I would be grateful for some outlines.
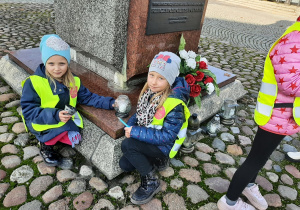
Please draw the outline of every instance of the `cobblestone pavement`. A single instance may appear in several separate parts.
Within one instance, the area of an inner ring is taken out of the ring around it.
[[[139,184],[138,173],[125,173],[110,181],[85,162],[80,155],[70,148],[60,148],[60,152],[66,157],[74,158],[75,167],[70,170],[45,166],[39,154],[39,146],[37,140],[33,136],[26,133],[19,114],[20,108],[19,96],[0,78],[0,161],[0,209],[19,209],[23,210],[50,209],[127,209],[181,209],[215,210],[217,200],[225,193],[234,172],[245,159],[250,149],[257,127],[253,120],[253,114],[263,68],[265,53],[258,53],[256,49],[248,49],[235,46],[227,41],[220,41],[207,35],[200,40],[200,50],[212,65],[236,74],[248,91],[248,94],[238,101],[239,105],[234,126],[224,126],[216,138],[199,135],[199,141],[195,146],[195,150],[189,154],[180,153],[169,168],[159,173],[163,189],[147,204],[139,207],[130,203],[130,196],[137,188]],[[299,135],[287,136],[270,158],[260,173],[256,181],[260,186],[261,191],[269,205],[269,209],[279,209],[300,210],[300,165],[288,162],[284,158],[285,152],[300,150]],[[35,47],[42,34],[54,32],[51,6],[29,5],[16,5],[0,4],[1,16],[5,23],[0,22],[1,42],[1,49],[7,49],[8,41],[15,49],[19,49],[19,45],[26,47]],[[17,44],[10,41],[13,36],[16,40],[23,31],[24,39]],[[45,29],[37,34],[33,29],[35,24]],[[14,15],[23,19],[23,24],[18,24]],[[24,43],[25,40],[34,40],[32,44]],[[212,18],[209,12],[207,18]],[[27,28],[29,32],[24,32]]]

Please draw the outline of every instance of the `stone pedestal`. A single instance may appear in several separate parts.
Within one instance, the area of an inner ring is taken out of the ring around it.
[[[56,32],[72,46],[72,50],[71,59],[81,65],[99,75],[113,84],[116,84],[118,88],[127,89],[130,84],[141,83],[145,81],[138,79],[148,71],[147,67],[155,55],[160,51],[166,51],[177,52],[181,34],[183,33],[187,43],[186,50],[192,50],[197,52],[198,43],[208,0],[173,1],[167,0],[146,0],[142,1],[138,0],[126,0],[120,1],[116,0],[104,1],[74,0],[59,0],[54,4],[55,10],[55,17]],[[165,27],[181,28],[190,29],[181,31],[173,30],[171,34],[166,32],[150,35],[146,35],[147,24],[149,13],[149,7],[158,4],[161,6],[155,6],[155,11],[150,10],[153,15],[160,14],[167,15]],[[195,22],[200,27],[182,27],[190,22]],[[194,18],[196,13],[198,18]]]

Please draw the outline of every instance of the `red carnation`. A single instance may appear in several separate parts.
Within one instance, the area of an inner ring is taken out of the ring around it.
[[[190,95],[191,97],[195,97],[199,96],[201,92],[201,88],[200,85],[196,84],[194,85],[192,85],[190,89]]]
[[[192,85],[194,85],[195,81],[196,81],[193,75],[189,74],[185,76],[185,79],[187,83],[191,86]]]
[[[195,79],[197,82],[202,81],[205,75],[203,72],[198,71],[196,72],[197,76],[195,76]]]
[[[207,69],[208,67],[206,63],[207,62],[201,61],[200,61],[199,65],[199,69]]]
[[[204,80],[204,84],[211,83],[213,82],[213,78],[212,77],[208,77]]]
[[[300,15],[297,19],[298,22],[300,22]]]

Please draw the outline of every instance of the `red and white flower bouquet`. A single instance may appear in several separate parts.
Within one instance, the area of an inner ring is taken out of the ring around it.
[[[186,43],[184,38],[182,34],[180,41],[179,50],[179,55],[181,59],[180,70],[180,76],[184,77],[186,81],[190,87],[190,97],[192,97],[200,109],[201,105],[201,99],[202,93],[206,92],[209,96],[214,90],[219,97],[219,88],[216,82],[216,76],[208,69],[207,60],[199,55],[192,51],[186,51],[185,48]],[[191,101],[189,100],[188,104]]]

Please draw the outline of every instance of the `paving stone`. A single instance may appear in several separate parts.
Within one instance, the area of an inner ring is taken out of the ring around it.
[[[268,206],[277,207],[281,207],[282,205],[281,199],[279,195],[277,194],[268,194],[264,195],[264,197],[266,200],[268,204]]]
[[[252,144],[251,139],[249,137],[238,135],[238,138],[241,145],[244,146]]]
[[[61,185],[58,185],[53,187],[45,193],[42,197],[43,201],[47,204],[52,202],[56,200],[63,194],[63,190]]]
[[[197,185],[188,185],[187,188],[187,197],[190,198],[192,203],[195,204],[205,200],[210,196],[207,193],[207,192]]]
[[[278,182],[279,178],[280,177],[276,174],[272,172],[266,172],[267,175],[270,180],[271,181],[275,183]]]
[[[1,162],[3,166],[7,169],[10,168],[14,168],[20,164],[21,163],[21,159],[18,156],[14,155],[9,155],[11,156],[6,156],[1,159]]]
[[[237,169],[235,168],[227,168],[225,171],[226,176],[231,180],[233,176]]]
[[[2,125],[4,126],[0,126],[0,133],[6,133],[8,130],[8,125]]]
[[[287,153],[288,152],[297,152],[297,149],[293,146],[287,144],[283,144],[283,151]]]
[[[62,199],[61,199],[50,204],[48,210],[69,210],[69,203],[71,199],[70,197],[66,197]]]
[[[8,86],[2,86],[4,87],[0,87],[0,92],[1,94],[6,93],[10,90],[10,87]]]
[[[26,160],[36,156],[39,155],[40,151],[40,149],[35,146],[29,146],[27,147],[26,147],[23,149],[24,153],[23,159]]]
[[[1,149],[2,154],[8,153],[13,154],[17,154],[19,151],[16,146],[11,144],[6,144],[8,145],[3,146]]]
[[[241,148],[241,147],[236,144],[232,145],[228,145],[227,150],[228,153],[235,156],[238,156],[243,154],[243,152]]]
[[[86,209],[90,207],[93,201],[93,196],[89,191],[85,191],[87,192],[84,192],[77,197],[73,200],[73,205],[75,209]]]
[[[3,201],[3,205],[6,207],[11,207],[15,206],[20,205],[25,202],[27,198],[27,194],[26,187],[24,186],[17,186],[9,192],[6,196]]]
[[[33,169],[29,166],[28,165],[24,165],[18,168],[13,171],[10,177],[10,181],[14,182],[15,181],[20,184],[20,183],[24,183],[26,182],[33,177],[34,173]]]
[[[263,168],[267,170],[271,170],[272,168],[272,162],[273,164],[272,160],[268,160],[264,166]]]
[[[184,167],[184,165],[180,160],[173,158],[170,160],[170,163],[175,167]]]
[[[90,178],[94,176],[94,172],[93,172],[92,168],[86,165],[82,165],[79,172],[79,175],[84,178]]]
[[[139,207],[131,206],[133,205],[129,205],[125,207],[120,210],[139,210]],[[96,210],[96,209],[95,208],[95,210]]]
[[[211,189],[215,191],[220,193],[224,193],[227,192],[230,182],[227,180],[220,177],[212,177],[214,178],[209,178],[205,179],[205,184]]]
[[[163,195],[163,200],[166,204],[169,210],[187,210],[186,206],[185,205],[184,199],[182,197],[175,193],[169,193],[164,196]]]
[[[176,179],[171,180],[170,185],[173,189],[179,189],[183,187],[183,181],[180,179],[176,178]]]
[[[38,164],[37,167],[41,175],[50,174],[55,174],[56,170],[56,168],[52,166],[48,166],[43,162],[42,162]]]
[[[184,178],[189,181],[196,183],[200,182],[201,181],[200,172],[196,170],[192,169],[180,169],[179,173],[180,177]]]
[[[14,101],[13,101],[9,103],[8,102],[5,106],[5,108],[10,108],[15,106],[19,106],[20,104],[20,100],[16,100]]]
[[[69,146],[65,146],[59,150],[59,152],[62,156],[66,158],[73,157],[75,154],[76,156],[76,151]]]
[[[43,158],[41,156],[37,156],[33,158],[33,162],[36,163],[38,163],[43,162]]]
[[[12,128],[12,130],[14,133],[18,133],[17,134],[26,132],[26,130],[23,122],[18,122],[20,123],[15,123]]]
[[[291,142],[290,141],[294,139],[290,136],[286,136],[283,138],[283,141]]]
[[[286,165],[285,168],[286,171],[288,172],[294,177],[298,179],[300,179],[300,171],[295,167],[291,165]]]
[[[126,187],[125,191],[128,192],[129,192],[130,196],[137,190],[140,185],[140,182],[132,184],[127,187]]]
[[[300,210],[300,206],[296,206],[295,204],[287,204],[286,210]]]
[[[207,154],[202,152],[196,151],[195,154],[197,159],[201,161],[211,161],[211,156]]]
[[[174,169],[172,167],[168,167],[168,168],[164,170],[159,172],[160,175],[164,177],[169,177],[174,175]]]
[[[20,146],[25,147],[27,144],[29,140],[29,134],[27,133],[22,133],[21,135],[20,133],[14,141],[14,144]]]
[[[7,143],[9,142],[14,138],[15,134],[11,133],[3,133],[5,134],[0,134],[0,142]]]
[[[124,200],[124,198],[125,198],[122,190],[120,186],[116,186],[112,188],[111,188],[108,193],[108,195],[115,199],[120,200]]]
[[[106,188],[107,190],[108,184],[106,183],[101,179],[97,177],[92,177],[89,182],[89,185],[94,188],[98,191],[100,191],[100,192],[105,190]],[[134,182],[132,180],[132,182],[128,180],[126,183],[123,179],[123,184],[125,183],[130,184]],[[132,175],[131,177],[132,179],[132,176],[134,181],[134,177]]]
[[[213,175],[218,174],[221,170],[221,168],[217,165],[209,163],[204,163],[203,166],[203,168],[206,174]]]
[[[14,93],[9,93],[5,94],[1,94],[0,97],[0,102],[6,102],[12,100],[10,99],[14,99],[18,96]]]
[[[213,140],[212,147],[218,150],[223,151],[225,150],[225,143],[219,139],[217,138],[216,138]]]
[[[280,161],[284,160],[285,156],[284,158],[284,154],[278,151],[275,151],[271,154],[270,159],[276,162],[282,162]]]
[[[282,174],[281,177],[281,181],[285,184],[289,185],[293,185],[294,184],[293,179],[286,174]]]
[[[69,170],[62,170],[58,171],[56,175],[57,179],[61,182],[64,182],[75,179],[77,176],[77,174]]]
[[[163,208],[162,209],[162,205],[161,201],[155,198],[153,199],[147,203],[142,205],[141,206],[142,209],[145,210],[154,210],[152,209],[158,210],[162,210]]]
[[[241,111],[238,111],[237,115],[241,117],[247,117],[249,115],[247,111],[243,110],[239,110]]]
[[[200,151],[200,152],[207,153],[213,153],[214,151],[215,150],[206,144],[202,143],[196,143],[195,145],[196,149]]]
[[[298,194],[296,190],[292,188],[286,186],[280,185],[279,184],[278,190],[279,194],[283,197],[290,200],[295,200],[297,198],[297,194]]]
[[[215,203],[207,203],[209,204],[205,204],[205,205],[200,207],[198,210],[218,210],[217,204]]]
[[[233,134],[239,134],[240,132],[239,128],[237,127],[230,127],[231,130]]]
[[[67,191],[71,193],[72,194],[78,194],[84,192],[86,189],[86,184],[85,180],[81,179],[75,179],[77,180],[72,180],[70,184],[67,189]]]
[[[0,169],[0,181],[2,181],[6,176],[6,172],[5,171]]]
[[[243,164],[246,159],[245,157],[241,157],[238,164],[241,165]]]
[[[292,141],[292,145],[299,149],[300,151],[300,141],[297,139],[293,139]]]
[[[229,164],[229,165],[233,165],[235,164],[235,160],[230,156],[226,154],[220,152],[216,152],[218,153],[215,153],[216,160],[220,163]]]
[[[18,210],[41,210],[42,208],[42,204],[41,202],[37,200],[33,200],[33,201],[27,203],[21,206]]]
[[[259,175],[258,175],[255,181],[255,182],[265,190],[269,192],[273,190],[273,186],[266,178]]]
[[[222,133],[220,137],[221,139],[222,140],[226,142],[235,142],[235,138],[232,134],[228,133]]]
[[[0,183],[0,200],[5,194],[5,193],[9,187],[10,185],[7,183]]]
[[[252,135],[250,136],[254,135],[253,131],[247,126],[242,126],[241,131],[242,129],[242,132],[248,136],[249,136]]]
[[[115,209],[112,203],[108,200],[104,199],[101,199],[97,202],[96,206],[95,204],[92,210],[97,210],[104,209],[113,210]]]
[[[2,118],[12,116],[13,114],[13,112],[11,111],[7,111],[0,114],[2,115],[0,115]]]
[[[53,182],[53,178],[50,176],[40,176],[42,177],[37,177],[36,179],[32,181],[29,187],[29,192],[32,197],[36,197],[42,193],[42,192],[47,190],[47,189]]]
[[[273,165],[274,170],[277,172],[281,172],[282,170],[280,166],[278,165]]]
[[[195,159],[191,157],[187,156],[185,156],[184,158],[183,156],[183,161],[188,165],[192,167],[195,167],[199,165],[199,162]]]
[[[10,116],[12,117],[8,117],[2,118],[2,121],[1,122],[5,124],[9,124],[14,123],[20,120],[19,119],[18,117]]]

